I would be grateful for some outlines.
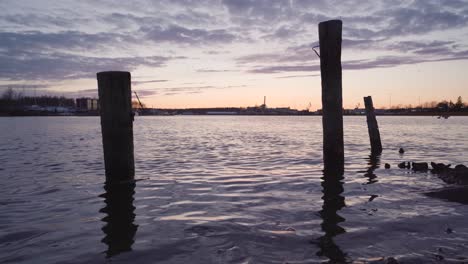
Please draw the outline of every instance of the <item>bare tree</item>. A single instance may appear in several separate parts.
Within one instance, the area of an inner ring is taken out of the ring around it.
[[[7,101],[11,101],[15,99],[15,94],[16,94],[12,87],[9,88],[3,92],[2,96],[1,98]]]
[[[456,101],[454,108],[455,106],[455,109],[460,109],[464,107],[464,104],[461,96],[460,95],[457,99],[457,103]]]

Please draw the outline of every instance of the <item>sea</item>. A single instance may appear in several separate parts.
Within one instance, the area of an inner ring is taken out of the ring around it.
[[[320,116],[137,116],[134,122],[135,182],[112,188],[106,186],[101,131],[99,117],[0,117],[0,263],[292,263],[384,263],[393,257],[400,263],[468,263],[468,205],[430,197],[425,193],[451,187],[430,172],[416,172],[398,168],[397,164],[404,161],[437,162],[468,165],[468,117],[452,117],[440,120],[435,117],[377,116],[384,150],[380,157],[371,156],[366,119],[361,116],[344,116],[345,167],[344,176],[328,184],[323,174],[322,145],[322,120]],[[391,165],[390,169],[384,169],[385,162]],[[399,148],[404,148],[405,154],[399,154]]]

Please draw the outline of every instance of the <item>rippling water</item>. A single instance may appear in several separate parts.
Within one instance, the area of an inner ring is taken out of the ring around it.
[[[134,124],[136,171],[137,184],[110,189],[104,187],[104,168],[99,119],[94,117],[48,117],[0,118],[0,263],[89,263],[116,262],[151,263],[306,263],[368,260],[391,256],[408,263],[426,263],[448,261],[468,262],[468,206],[423,196],[425,192],[448,186],[429,173],[412,173],[395,167],[401,161],[434,161],[468,165],[468,117],[458,117],[442,120],[430,117],[378,117],[384,148],[381,158],[371,158],[365,117],[345,117],[345,173],[342,181],[322,182],[322,130],[321,117],[174,116],[170,117],[138,117]],[[407,151],[403,156],[397,152],[400,145]],[[390,170],[383,169],[384,162],[393,165]]]

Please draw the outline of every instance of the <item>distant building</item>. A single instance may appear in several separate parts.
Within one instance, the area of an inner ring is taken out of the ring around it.
[[[90,98],[77,98],[76,101],[76,106],[78,110],[85,111],[97,111],[99,108],[99,104],[98,99]]]

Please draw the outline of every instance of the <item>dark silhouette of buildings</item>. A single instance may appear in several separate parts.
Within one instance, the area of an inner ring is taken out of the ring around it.
[[[76,106],[77,110],[82,111],[97,111],[99,108],[99,103],[98,99],[90,98],[77,98],[76,101]]]

